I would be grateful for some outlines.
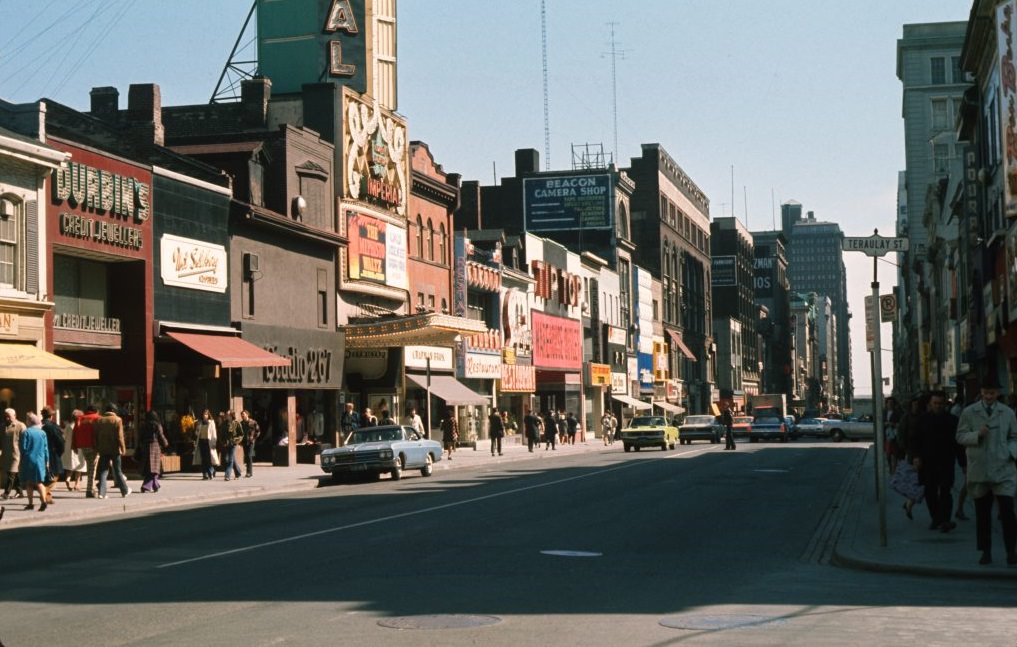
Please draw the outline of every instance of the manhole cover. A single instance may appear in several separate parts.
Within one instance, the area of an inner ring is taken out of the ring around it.
[[[743,615],[738,614],[728,615],[717,614],[719,615],[683,615],[666,617],[659,622],[660,625],[671,628],[689,630],[706,630],[733,629],[764,626],[769,627],[783,624],[787,621],[779,617],[747,614]]]
[[[599,557],[603,555],[602,553],[598,552],[567,550],[542,550],[541,554],[554,556],[573,557]]]
[[[405,630],[413,629],[420,630],[456,629],[475,628],[497,624],[501,622],[500,617],[479,615],[465,615],[454,614],[450,615],[423,615],[388,618],[380,620],[376,623],[382,627]]]

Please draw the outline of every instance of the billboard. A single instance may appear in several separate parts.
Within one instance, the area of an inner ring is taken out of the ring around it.
[[[348,252],[348,276],[350,280],[361,280],[404,289],[407,287],[406,258],[406,231],[381,219],[351,210],[346,211],[347,218]]]
[[[612,229],[612,180],[609,174],[594,175],[562,176],[527,178],[523,181],[525,229],[531,232],[585,229]]]
[[[712,273],[711,286],[714,287],[733,286],[737,285],[737,269],[736,256],[713,256],[711,260],[711,275]]]

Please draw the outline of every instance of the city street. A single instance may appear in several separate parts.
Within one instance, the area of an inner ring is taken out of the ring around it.
[[[848,570],[830,564],[831,515],[842,503],[845,479],[858,469],[863,444],[800,443],[741,445],[737,452],[723,452],[720,445],[698,444],[667,452],[624,453],[619,445],[561,448],[554,454],[518,454],[520,459],[439,470],[426,479],[412,473],[402,480],[333,485],[326,480],[317,489],[80,525],[13,527],[3,531],[4,586],[0,592],[0,640],[5,645],[297,645],[320,644],[379,645],[670,645],[674,644],[759,645],[954,644],[1013,645],[1012,602],[1017,589],[1012,581],[941,579]]]

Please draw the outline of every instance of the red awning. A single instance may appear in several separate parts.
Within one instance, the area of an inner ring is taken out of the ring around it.
[[[267,351],[249,342],[234,336],[177,332],[167,332],[168,336],[185,345],[198,353],[216,361],[224,368],[234,368],[276,366],[290,366],[292,360]]]
[[[666,330],[672,341],[674,346],[678,348],[680,352],[690,360],[694,361],[698,361],[698,359],[695,355],[683,341],[680,333],[672,330]]]

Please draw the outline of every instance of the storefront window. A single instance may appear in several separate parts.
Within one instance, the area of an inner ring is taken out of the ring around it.
[[[108,298],[108,289],[107,268],[105,264],[94,261],[65,256],[54,255],[54,301],[57,313],[78,314],[103,318],[107,317],[106,306]]]

